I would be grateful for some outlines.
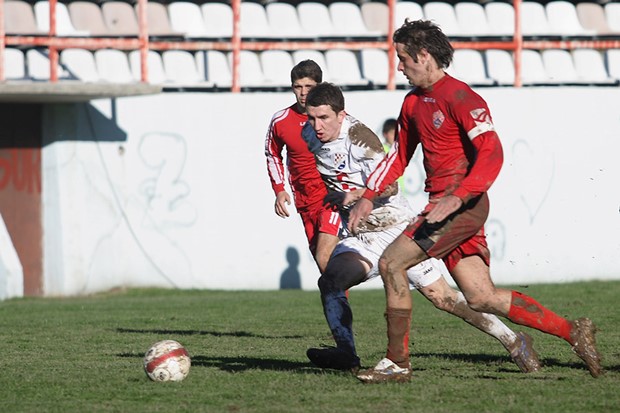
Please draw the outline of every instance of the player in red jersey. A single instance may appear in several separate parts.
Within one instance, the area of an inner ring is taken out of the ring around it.
[[[411,375],[408,345],[412,309],[406,273],[407,269],[429,257],[442,258],[472,309],[505,317],[517,324],[524,325],[564,339],[587,365],[591,375],[596,378],[603,372],[595,342],[595,327],[587,317],[570,321],[549,310],[529,296],[513,290],[497,288],[491,280],[489,268],[490,258],[483,227],[488,215],[489,203],[487,192],[499,173],[503,162],[502,146],[494,127],[486,102],[467,85],[444,72],[452,60],[453,49],[448,39],[439,27],[428,21],[408,21],[393,34],[393,41],[399,59],[398,70],[402,71],[414,88],[405,98],[399,118],[400,129],[394,150],[378,166],[367,181],[367,190],[351,211],[348,229],[354,230],[372,211],[372,200],[403,173],[417,145],[421,144],[424,156],[424,165],[427,176],[425,189],[429,194],[429,203],[419,215],[385,251],[380,260],[379,267],[386,291],[386,315],[388,335],[387,355],[376,367],[359,373],[357,378],[366,382],[401,381]]]
[[[296,208],[302,219],[310,250],[322,274],[333,250],[339,240],[338,236],[341,223],[339,214],[323,206],[323,200],[327,192],[325,185],[316,167],[314,156],[302,138],[302,130],[308,119],[306,112],[306,97],[311,88],[322,81],[322,71],[318,64],[311,60],[303,60],[291,69],[291,85],[297,101],[292,105],[275,113],[271,120],[265,141],[265,150],[268,172],[276,198],[274,208],[277,215],[283,218],[290,217],[287,207],[291,202],[291,197],[285,188],[285,171],[282,153],[286,147],[288,178],[293,195]]]

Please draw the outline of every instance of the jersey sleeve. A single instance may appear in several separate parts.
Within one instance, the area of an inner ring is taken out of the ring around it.
[[[284,146],[283,140],[278,136],[276,119],[277,121],[279,113],[272,118],[269,126],[265,140],[265,146],[264,150],[266,158],[267,169],[271,185],[273,190],[276,195],[285,189],[285,177],[283,157],[282,154]]]
[[[409,128],[409,118],[408,114],[415,104],[417,97],[410,91],[403,103],[400,114],[398,118],[398,126],[395,140],[393,145],[387,155],[378,165],[367,181],[367,189],[362,197],[372,200],[379,194],[383,193],[385,189],[403,175],[406,168],[419,142],[415,128]]]
[[[464,202],[487,191],[491,186],[499,174],[503,163],[503,151],[501,143],[495,129],[489,109],[485,101],[471,90],[471,99],[464,99],[454,104],[454,111],[453,115],[466,132],[476,151],[476,155],[470,170],[461,183],[452,193]]]

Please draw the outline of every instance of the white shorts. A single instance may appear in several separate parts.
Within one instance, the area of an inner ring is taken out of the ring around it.
[[[379,276],[378,261],[383,252],[403,231],[407,225],[407,221],[403,223],[380,231],[360,233],[359,235],[345,238],[338,243],[334,250],[332,257],[347,252],[353,252],[362,256],[372,265],[364,280],[366,281]],[[442,268],[445,268],[444,263],[434,258],[431,258],[418,264],[407,271],[411,289],[417,289],[428,286],[438,280],[442,275]]]

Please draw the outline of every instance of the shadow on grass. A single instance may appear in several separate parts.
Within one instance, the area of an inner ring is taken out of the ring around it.
[[[418,358],[440,358],[448,360],[455,360],[477,364],[494,364],[513,363],[512,359],[508,356],[503,356],[484,354],[461,354],[439,353],[415,353],[411,355],[413,359]],[[566,362],[553,358],[539,358],[542,366],[541,372],[544,372],[545,368],[556,367],[588,371],[587,366],[576,358],[574,362]],[[603,362],[603,370],[607,372],[612,372],[616,373],[620,372],[620,366],[605,366]]]
[[[296,339],[303,338],[303,336],[297,335],[269,335],[257,334],[244,331],[223,332],[202,330],[185,330],[163,329],[140,329],[118,328],[115,330],[120,333],[158,334],[163,335],[178,335],[182,336],[197,335],[209,335],[217,337],[240,337],[275,339]]]

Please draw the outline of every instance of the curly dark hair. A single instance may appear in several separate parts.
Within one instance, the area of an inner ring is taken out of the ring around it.
[[[393,42],[405,45],[405,50],[417,63],[417,55],[422,49],[426,49],[429,54],[434,57],[439,67],[443,69],[447,68],[450,64],[453,58],[454,50],[448,38],[437,25],[430,21],[426,20],[419,20],[411,21],[407,18],[403,25],[394,32],[393,37]]]

